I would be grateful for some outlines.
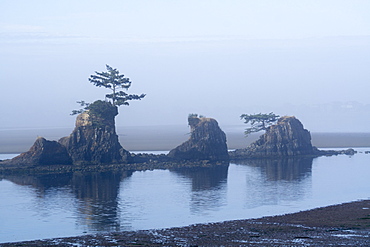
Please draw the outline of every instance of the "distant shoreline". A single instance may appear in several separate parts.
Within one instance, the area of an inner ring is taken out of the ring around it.
[[[121,145],[128,151],[158,151],[171,150],[185,141],[189,138],[189,131],[188,126],[151,126],[129,127],[117,127],[117,131]],[[20,153],[28,151],[38,136],[42,136],[49,140],[58,140],[62,137],[67,136],[72,132],[73,128],[51,128],[47,129],[14,129],[0,130],[0,154]],[[343,148],[370,147],[370,132],[366,133],[354,132],[350,133],[330,132],[311,132],[312,144],[319,148]],[[254,141],[258,139],[259,134],[255,134],[245,138],[243,132],[243,127],[240,126],[234,127],[225,126],[224,131],[227,136],[228,149],[235,149],[244,148]]]

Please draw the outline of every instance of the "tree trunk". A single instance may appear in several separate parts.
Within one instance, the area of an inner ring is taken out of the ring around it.
[[[115,84],[113,83],[112,82],[113,86],[113,95],[112,100],[113,106],[115,106],[116,92],[115,88]]]

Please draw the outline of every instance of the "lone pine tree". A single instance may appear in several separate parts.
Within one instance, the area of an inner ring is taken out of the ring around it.
[[[277,122],[277,121],[280,116],[275,114],[271,112],[272,113],[266,114],[261,114],[263,113],[255,114],[242,114],[239,118],[243,119],[245,124],[250,124],[250,127],[245,129],[245,135],[247,136],[252,133],[258,132],[264,130],[268,127]]]
[[[107,71],[101,72],[97,72],[89,77],[89,81],[98,87],[104,87],[112,91],[110,93],[105,95],[106,100],[111,103],[113,107],[124,105],[129,105],[128,101],[133,100],[140,100],[146,96],[145,94],[138,95],[136,94],[129,94],[121,90],[123,89],[128,90],[131,85],[131,81],[122,74],[119,73],[118,69],[115,69],[108,65],[106,65]],[[90,109],[91,104],[84,101],[76,101],[84,108],[77,110],[73,110],[71,115],[78,114]]]
[[[139,100],[145,97],[145,94],[138,95],[134,94],[128,94],[120,89],[124,89],[128,90],[131,85],[129,78],[125,78],[123,74],[120,74],[118,70],[114,69],[110,66],[106,64],[107,72],[95,72],[95,75],[90,75],[89,81],[98,87],[104,87],[111,90],[113,92],[104,96],[109,99],[110,99],[113,105],[116,106],[125,105],[129,105],[128,100]]]

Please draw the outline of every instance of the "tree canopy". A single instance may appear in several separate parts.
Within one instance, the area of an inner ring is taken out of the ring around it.
[[[275,114],[271,112],[272,113],[266,114],[261,114],[263,113],[255,114],[243,114],[239,117],[244,120],[244,123],[249,124],[250,124],[250,127],[245,129],[245,135],[247,136],[252,133],[258,132],[264,130],[268,129],[266,128],[268,127],[277,122],[277,121],[280,116]]]
[[[107,64],[106,66],[107,72],[95,72],[95,75],[90,75],[89,81],[98,87],[104,87],[111,90],[113,92],[104,96],[109,99],[110,99],[113,105],[116,106],[125,105],[129,105],[128,101],[133,100],[139,100],[145,97],[145,94],[138,95],[134,94],[128,94],[123,91],[120,91],[120,89],[124,89],[128,90],[131,85],[129,78],[125,78],[123,74],[120,74],[118,70],[113,68]]]
[[[113,92],[105,95],[106,100],[108,100],[113,107],[124,105],[129,105],[128,101],[133,100],[140,100],[146,96],[145,94],[138,95],[134,94],[128,94],[120,89],[124,89],[128,90],[131,85],[129,78],[125,78],[124,75],[120,74],[118,70],[113,68],[107,64],[106,67],[107,71],[103,72],[97,72],[89,77],[89,81],[98,87],[105,87]],[[92,104],[88,103],[84,101],[76,101],[84,108],[77,110],[73,110],[71,114],[72,115],[78,114],[90,109]]]
[[[84,102],[86,101],[80,100],[82,101],[77,101],[78,104],[80,104],[80,106],[84,108],[77,110],[72,110],[72,113],[69,115],[74,115],[79,114],[87,110],[88,110],[90,103]]]
[[[188,113],[188,118],[205,118],[205,116],[203,115],[199,115],[194,113],[190,113],[189,115]]]

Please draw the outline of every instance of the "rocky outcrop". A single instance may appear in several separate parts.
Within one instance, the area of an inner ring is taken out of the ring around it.
[[[2,161],[1,164],[6,168],[12,166],[20,166],[24,167],[35,166],[66,165],[90,165],[113,164],[118,164],[127,163],[130,157],[129,152],[122,148],[118,140],[118,137],[115,131],[115,123],[114,119],[118,112],[117,107],[105,101],[97,101],[89,106],[88,110],[77,116],[75,128],[70,136],[61,138],[58,142],[54,141],[49,141],[42,137],[38,138],[30,150],[10,160]]]
[[[320,150],[315,147],[314,148],[314,153],[318,156],[325,156],[342,155],[346,155],[351,156],[356,154],[358,152],[351,148],[344,150]]]
[[[61,138],[58,142],[65,147],[73,161],[73,163],[78,165],[83,164],[104,164],[127,163],[129,155],[129,152],[122,148],[118,140],[118,137],[115,131],[115,117],[118,113],[117,107],[103,101],[97,101],[89,106],[89,110],[86,111],[77,116],[75,129],[73,131],[68,137]]]
[[[72,165],[72,160],[68,154],[66,148],[58,142],[54,141],[49,141],[42,137],[39,137],[30,149],[30,150],[17,156],[10,160],[6,161],[6,164],[14,165],[27,166],[37,166],[58,165]]]
[[[285,116],[279,119],[276,125],[273,125],[267,128],[266,132],[255,142],[245,149],[238,149],[230,153],[231,159],[255,158],[278,157],[293,156],[312,155],[316,154],[311,143],[311,136],[308,130],[305,129],[300,121],[294,117]]]
[[[189,125],[191,128],[191,135],[188,141],[173,149],[169,152],[168,157],[179,160],[215,160],[220,161],[229,159],[228,153],[225,133],[221,130],[216,120],[211,118],[197,117],[189,117],[188,120]]]

